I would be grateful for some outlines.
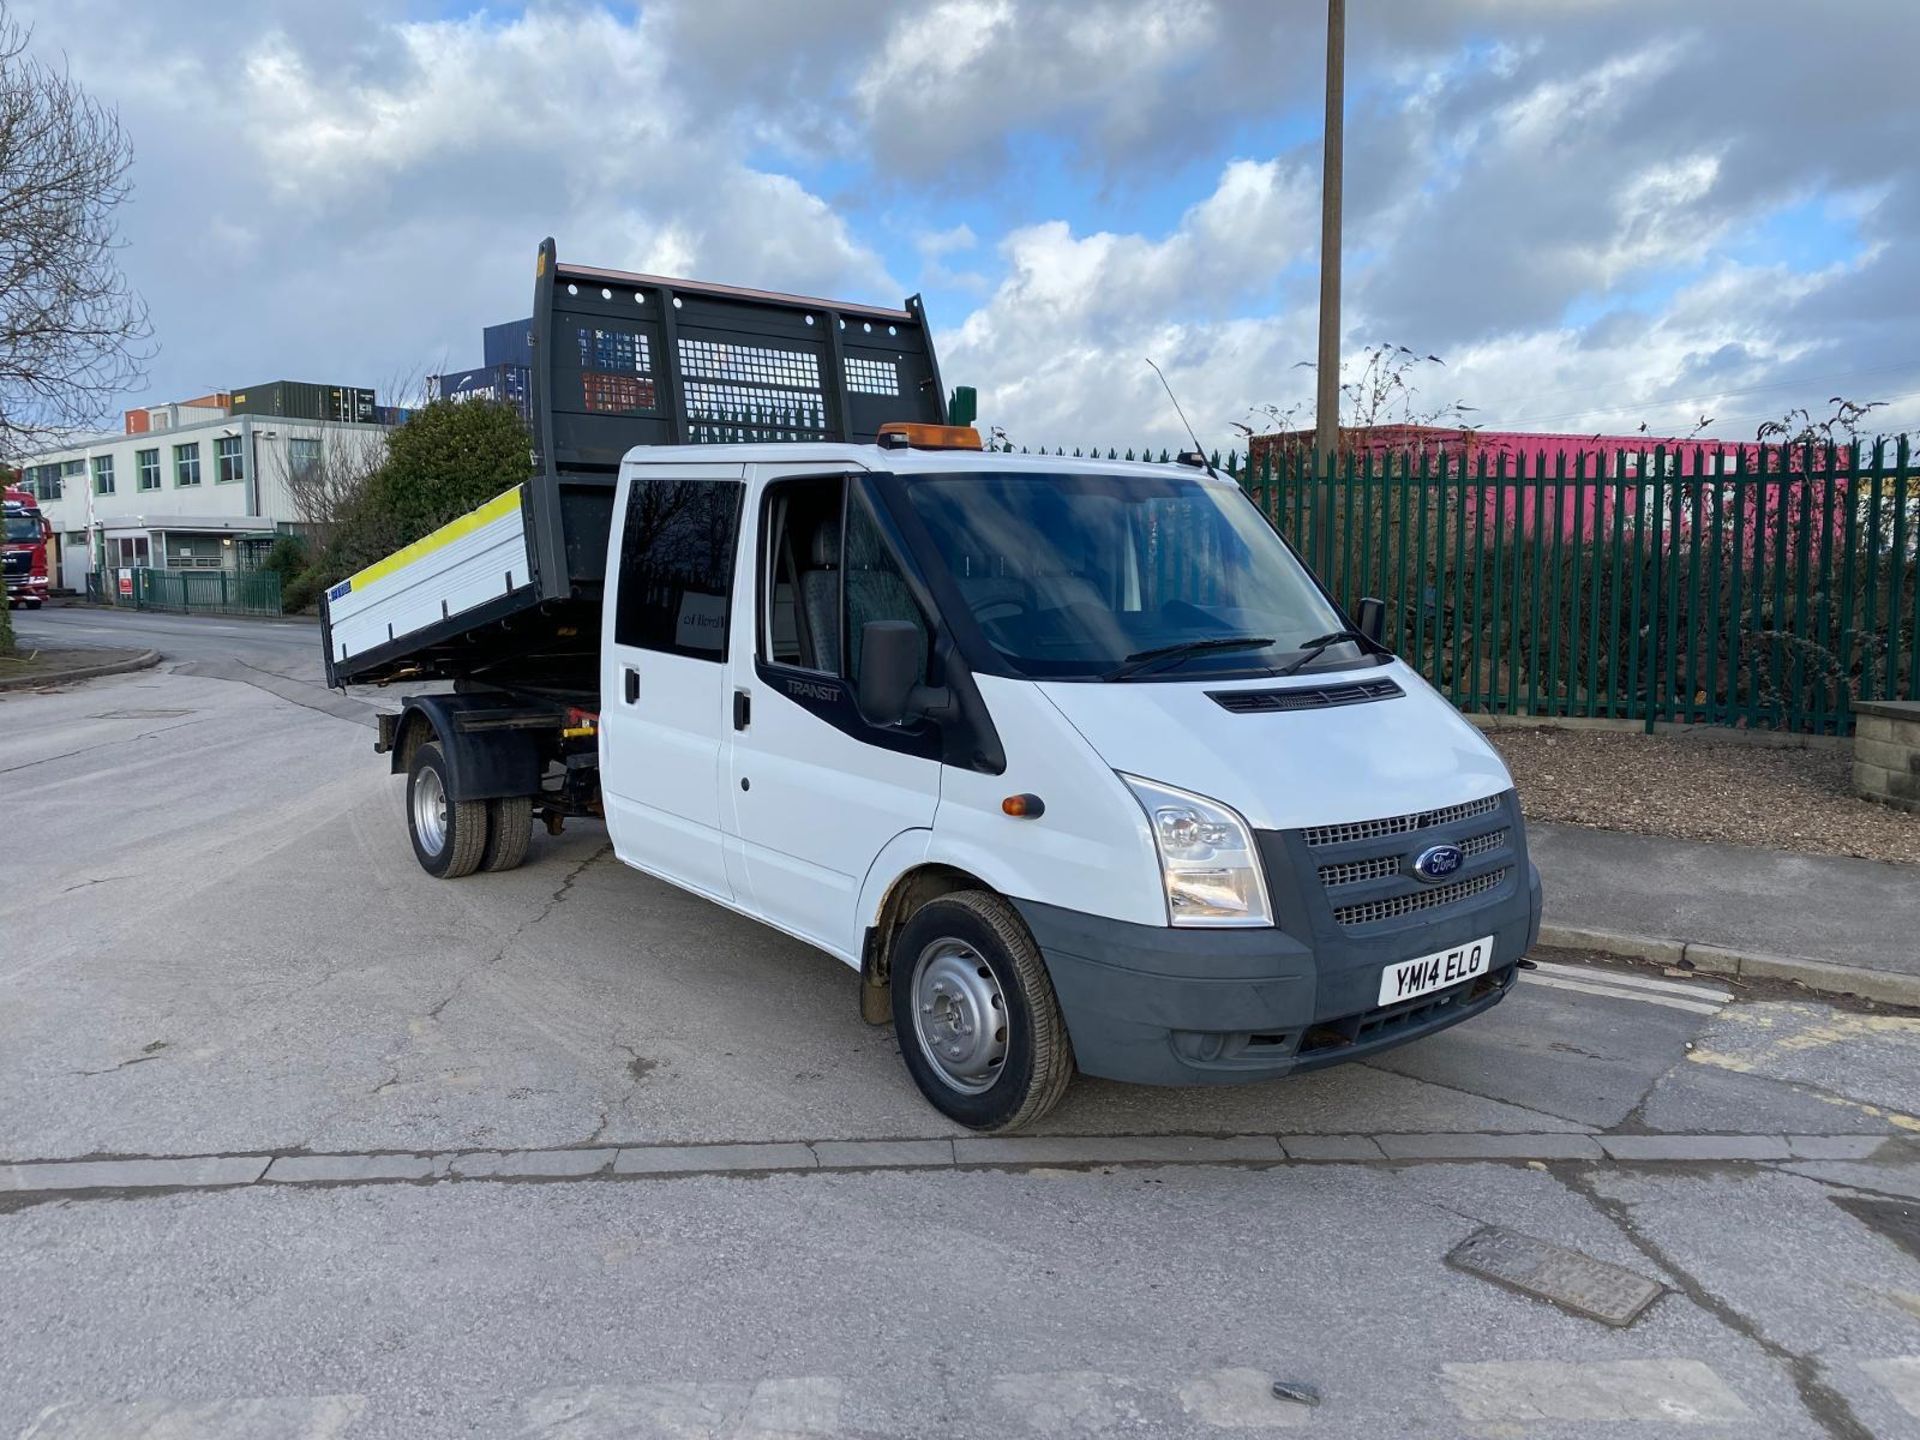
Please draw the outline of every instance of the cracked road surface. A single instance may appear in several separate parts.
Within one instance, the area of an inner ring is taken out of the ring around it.
[[[1486,1018],[1372,1062],[1251,1089],[1160,1092],[1082,1081],[1036,1137],[998,1150],[957,1136],[910,1089],[889,1032],[859,1022],[853,974],[822,954],[619,867],[595,826],[537,838],[523,870],[445,884],[413,865],[399,797],[361,722],[383,699],[324,692],[312,629],[52,611],[16,619],[28,637],[133,623],[169,660],[158,670],[0,701],[0,835],[7,837],[0,970],[0,1437],[1225,1435],[1301,1428],[1337,1436],[1920,1436],[1920,1265],[1889,1228],[1920,1208],[1920,1023],[1643,973],[1626,980],[1563,955]],[[1668,1288],[1632,1328],[1614,1331],[1445,1266],[1448,1251],[1490,1222],[1626,1267]],[[1271,1397],[1278,1378],[1314,1386],[1317,1409]]]

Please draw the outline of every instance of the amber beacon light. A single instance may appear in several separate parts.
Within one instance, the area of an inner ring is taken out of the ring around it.
[[[888,422],[881,425],[877,433],[880,444],[920,449],[983,450],[979,432],[971,425],[946,425],[916,422]]]

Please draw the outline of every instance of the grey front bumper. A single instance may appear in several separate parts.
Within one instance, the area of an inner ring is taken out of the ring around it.
[[[1507,869],[1502,883],[1457,905],[1364,923],[1339,923],[1297,835],[1266,837],[1265,858],[1280,927],[1214,930],[1135,925],[1023,900],[1014,900],[1043,954],[1082,1072],[1134,1083],[1169,1085],[1244,1083],[1364,1057],[1448,1027],[1496,1005],[1515,980],[1517,963],[1538,937],[1542,893],[1537,871],[1527,860],[1515,803],[1509,846],[1485,861]],[[1384,1008],[1376,1004],[1385,966],[1489,935],[1495,940],[1490,973],[1456,986]]]

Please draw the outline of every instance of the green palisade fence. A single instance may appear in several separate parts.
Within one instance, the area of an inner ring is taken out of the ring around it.
[[[137,609],[181,613],[214,613],[277,616],[282,614],[280,576],[273,571],[175,570],[136,568],[131,571],[132,596],[120,595],[113,576],[109,575],[110,595],[119,606]]]
[[[1210,458],[1242,485],[1344,606],[1371,594],[1387,601],[1387,643],[1464,711],[1697,723],[1829,734],[1851,733],[1855,701],[1920,698],[1920,577],[1920,482],[1904,439],[1843,447],[1697,446],[1550,457],[1437,452],[1351,455],[1320,469],[1300,455]],[[1204,576],[1212,562],[1167,510],[1149,561]],[[1161,459],[1165,453],[1093,447],[1087,457]]]

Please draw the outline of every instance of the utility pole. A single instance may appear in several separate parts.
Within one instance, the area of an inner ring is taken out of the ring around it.
[[[1315,452],[1318,465],[1329,465],[1337,449],[1339,419],[1341,260],[1343,157],[1345,0],[1328,0],[1326,96],[1323,165],[1323,208],[1321,246]]]

